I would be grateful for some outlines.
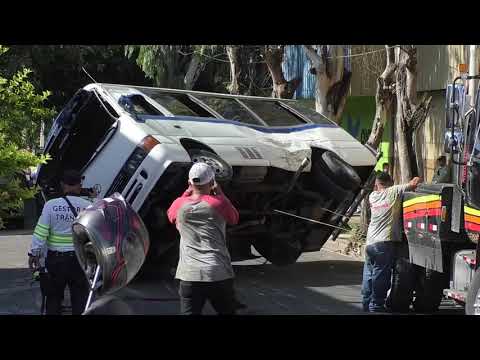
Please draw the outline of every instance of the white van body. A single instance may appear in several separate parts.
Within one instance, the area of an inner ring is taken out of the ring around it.
[[[67,168],[78,168],[85,177],[83,187],[96,187],[102,198],[119,191],[141,216],[143,206],[172,164],[181,165],[185,172],[192,162],[192,151],[203,150],[203,160],[212,153],[216,156],[212,163],[221,165],[220,158],[234,170],[230,177],[241,197],[248,197],[252,184],[266,187],[272,198],[282,191],[264,182],[271,172],[280,171],[280,175],[271,175],[275,184],[280,176],[285,178],[284,188],[295,173],[309,174],[319,157],[326,152],[336,155],[358,173],[362,181],[351,189],[342,189],[350,194],[328,211],[329,193],[337,190],[317,189],[308,179],[309,193],[324,191],[317,199],[325,199],[324,209],[328,212],[339,211],[344,214],[375,166],[376,158],[372,152],[335,123],[310,110],[305,110],[294,100],[289,100],[208,93],[201,92],[95,83],[82,88],[57,118],[47,138],[45,150],[52,158],[51,162],[39,168],[39,182],[46,198],[58,190],[58,174]],[[311,251],[320,248],[332,230],[324,231],[320,245],[300,246],[301,251]],[[187,184],[178,184],[173,196],[178,196]],[[252,215],[257,220],[268,215],[266,208],[262,214]],[[262,206],[269,202],[268,196],[260,195]],[[235,121],[225,117],[228,111],[236,116]],[[337,182],[330,173],[331,183]],[[166,202],[161,208],[160,214],[165,210]],[[224,188],[229,196],[228,183]],[[245,212],[249,211],[249,206],[245,204]],[[141,145],[143,140],[149,145]]]

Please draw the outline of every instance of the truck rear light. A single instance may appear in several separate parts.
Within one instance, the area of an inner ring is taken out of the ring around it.
[[[153,137],[149,135],[144,138],[138,146],[144,150],[148,153],[157,145],[161,143]]]
[[[442,206],[441,211],[441,221],[444,222],[446,221],[447,215],[447,208],[446,206]]]

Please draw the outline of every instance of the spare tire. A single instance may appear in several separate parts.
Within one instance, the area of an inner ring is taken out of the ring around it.
[[[150,245],[148,232],[142,220],[118,192],[107,198],[99,200],[81,212],[72,225],[73,239],[76,254],[80,264],[89,279],[93,273],[99,265],[102,282],[98,290],[99,295],[110,294],[124,287],[133,279],[144,263]]]
[[[318,170],[322,171],[328,175],[327,176],[334,180],[336,184],[346,190],[351,190],[355,191],[361,186],[362,180],[353,168],[353,167],[346,162],[342,159],[336,154],[330,151],[325,151],[320,157],[313,165],[320,168],[315,170]]]

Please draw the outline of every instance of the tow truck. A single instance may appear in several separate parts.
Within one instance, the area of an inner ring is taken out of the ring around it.
[[[447,297],[464,306],[466,315],[480,315],[480,256],[479,245],[480,223],[480,101],[477,93],[474,106],[470,106],[465,89],[465,81],[473,79],[480,79],[480,75],[468,75],[465,65],[460,65],[461,76],[455,78],[452,84],[447,87],[446,96],[446,118],[444,152],[449,155],[452,176],[451,183],[424,183],[413,192],[405,192],[403,199],[403,218],[404,240],[399,249],[399,254],[394,267],[389,303],[394,312],[408,312],[413,304],[414,311],[424,313],[436,312],[443,298]]]

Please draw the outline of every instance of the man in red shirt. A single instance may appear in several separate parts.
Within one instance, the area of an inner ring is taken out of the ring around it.
[[[200,315],[205,303],[208,299],[218,314],[235,314],[235,305],[233,283],[234,273],[226,242],[226,224],[234,225],[238,223],[239,217],[238,212],[225,195],[219,185],[215,183],[215,174],[212,168],[204,163],[195,163],[189,171],[189,187],[182,196],[176,199],[168,210],[168,217],[171,223],[175,223],[181,237],[179,262],[176,273],[176,278],[180,280],[179,292],[181,305],[181,313],[187,315]]]

